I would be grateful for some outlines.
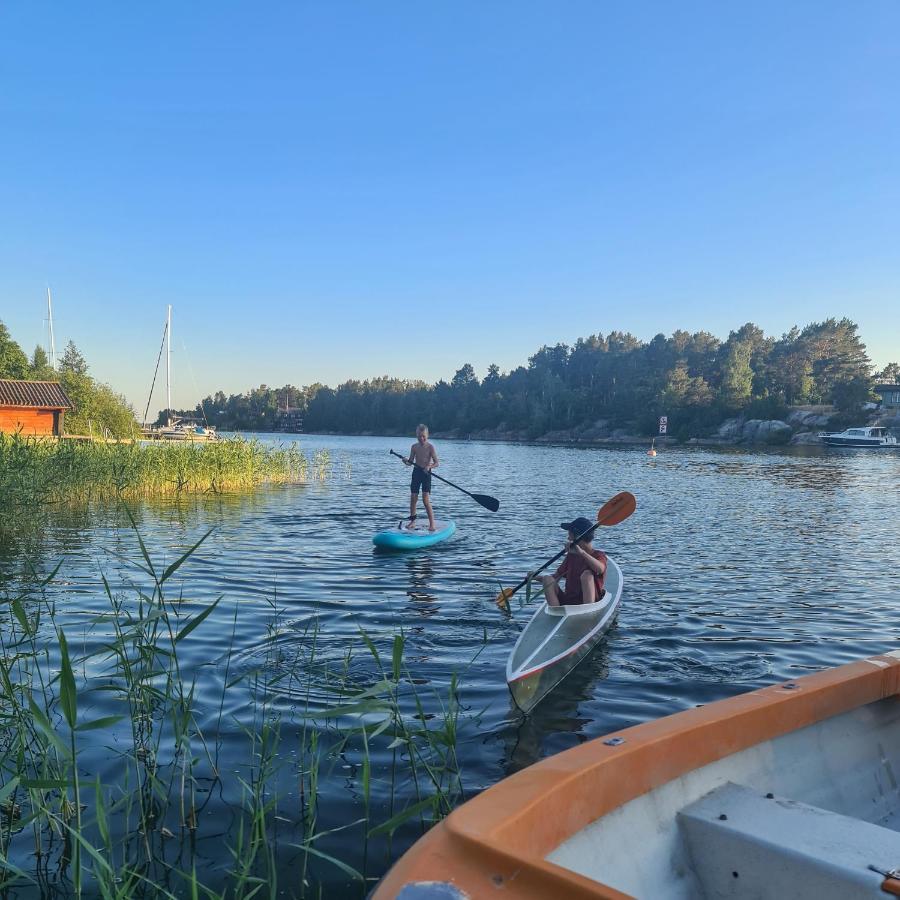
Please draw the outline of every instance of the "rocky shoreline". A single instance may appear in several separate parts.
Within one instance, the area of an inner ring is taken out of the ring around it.
[[[720,446],[743,446],[750,445],[781,446],[826,446],[819,436],[820,431],[829,430],[831,415],[822,411],[797,409],[792,411],[786,420],[771,420],[731,418],[722,423],[715,434],[704,437],[694,437],[682,442],[670,436],[655,436],[657,445]],[[526,430],[509,429],[502,425],[492,429],[484,429],[463,433],[458,430],[433,433],[435,440],[474,440],[539,444],[568,444],[589,446],[645,444],[651,440],[650,436],[636,434],[621,428],[612,428],[607,420],[598,420],[592,424],[571,429],[552,431],[535,437]],[[900,416],[881,418],[878,424],[900,431]]]
[[[469,431],[453,430],[431,432],[434,440],[469,440],[537,444],[565,444],[581,446],[628,445],[647,445],[654,439],[657,446],[826,446],[819,436],[822,431],[835,430],[831,423],[832,413],[821,408],[811,409],[800,408],[791,411],[785,420],[745,419],[741,417],[729,418],[722,423],[714,434],[680,441],[670,435],[656,436],[640,435],[623,428],[613,428],[607,420],[598,420],[593,423],[571,429],[552,431],[535,437],[526,429],[509,429],[503,424],[495,428]],[[900,436],[900,414],[893,416],[872,416],[867,424],[877,424],[887,427]],[[412,435],[388,435],[372,432],[354,432],[360,436],[379,436],[396,437],[398,441],[411,440]]]

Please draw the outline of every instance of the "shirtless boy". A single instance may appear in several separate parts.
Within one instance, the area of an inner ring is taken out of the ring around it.
[[[417,442],[412,445],[410,455],[404,461],[408,466],[414,465],[411,481],[410,512],[410,520],[407,528],[414,528],[418,495],[421,488],[423,501],[429,520],[429,531],[434,532],[436,528],[430,497],[432,480],[431,470],[437,467],[439,463],[435,447],[428,441],[428,427],[421,423],[416,430]]]

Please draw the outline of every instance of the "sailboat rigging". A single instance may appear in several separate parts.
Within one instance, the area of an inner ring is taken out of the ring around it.
[[[214,427],[205,422],[202,424],[195,420],[174,415],[172,407],[171,389],[172,385],[171,370],[171,332],[172,306],[168,304],[162,342],[145,411],[142,432],[145,439],[154,440],[168,440],[208,442],[219,439]],[[148,426],[146,421],[164,348],[166,355],[166,397],[165,424],[160,426]]]

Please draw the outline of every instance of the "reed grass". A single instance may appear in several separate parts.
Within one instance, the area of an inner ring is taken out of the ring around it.
[[[327,478],[331,462],[327,451],[318,451],[309,457],[294,443],[275,447],[267,446],[258,441],[235,438],[204,444],[184,442],[141,444],[59,441],[31,438],[18,434],[0,434],[0,505],[8,508],[29,506],[66,501],[88,501],[96,499],[130,499],[149,496],[189,493],[215,493],[251,489],[262,484],[299,483]]]
[[[461,724],[456,676],[443,696],[435,690],[426,698],[406,664],[406,637],[401,628],[384,643],[365,633],[336,660],[321,652],[319,622],[312,618],[288,659],[279,656],[280,614],[273,600],[262,663],[248,672],[234,660],[234,636],[242,626],[237,603],[231,616],[231,644],[217,664],[224,675],[217,716],[201,708],[197,696],[198,672],[185,658],[185,641],[196,641],[208,618],[224,614],[224,597],[201,606],[175,591],[173,579],[208,535],[164,568],[157,565],[138,534],[139,558],[133,561],[145,586],[121,595],[101,576],[109,610],[90,619],[85,630],[107,636],[93,651],[58,611],[52,586],[57,569],[15,591],[0,585],[0,898],[22,890],[41,896],[248,898],[323,896],[323,884],[343,880],[342,896],[364,896],[397,854],[391,838],[402,828],[405,843],[448,813],[464,795],[456,749]],[[338,778],[356,799],[353,817],[328,827],[320,801],[323,784]],[[236,752],[232,728],[227,763],[221,757],[226,694],[238,690],[247,696],[240,719],[244,747]],[[212,839],[228,848],[212,868],[196,849]],[[111,697],[122,712],[113,716],[92,714],[95,697]],[[205,814],[214,797],[225,806],[219,815]],[[345,848],[363,847],[347,859]],[[107,747],[98,766],[97,746]]]

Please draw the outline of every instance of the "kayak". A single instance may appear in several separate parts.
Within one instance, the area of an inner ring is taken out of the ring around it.
[[[893,651],[680,712],[597,738],[521,770],[459,807],[415,844],[388,873],[373,894],[373,900],[402,897],[449,900],[501,896],[514,900],[554,897],[575,900],[727,898],[738,900],[852,900],[900,894],[900,784],[900,651]]]
[[[435,521],[436,531],[430,532],[427,519],[417,519],[412,529],[407,528],[408,519],[404,519],[397,525],[392,528],[377,532],[372,539],[375,546],[385,548],[401,550],[416,549],[431,546],[449,538],[455,533],[456,527],[453,521]]]
[[[544,601],[520,635],[507,661],[506,678],[514,702],[524,713],[530,711],[585,658],[589,655],[613,624],[620,605],[623,580],[620,568],[613,560],[608,558],[604,597],[592,604],[551,607]]]

